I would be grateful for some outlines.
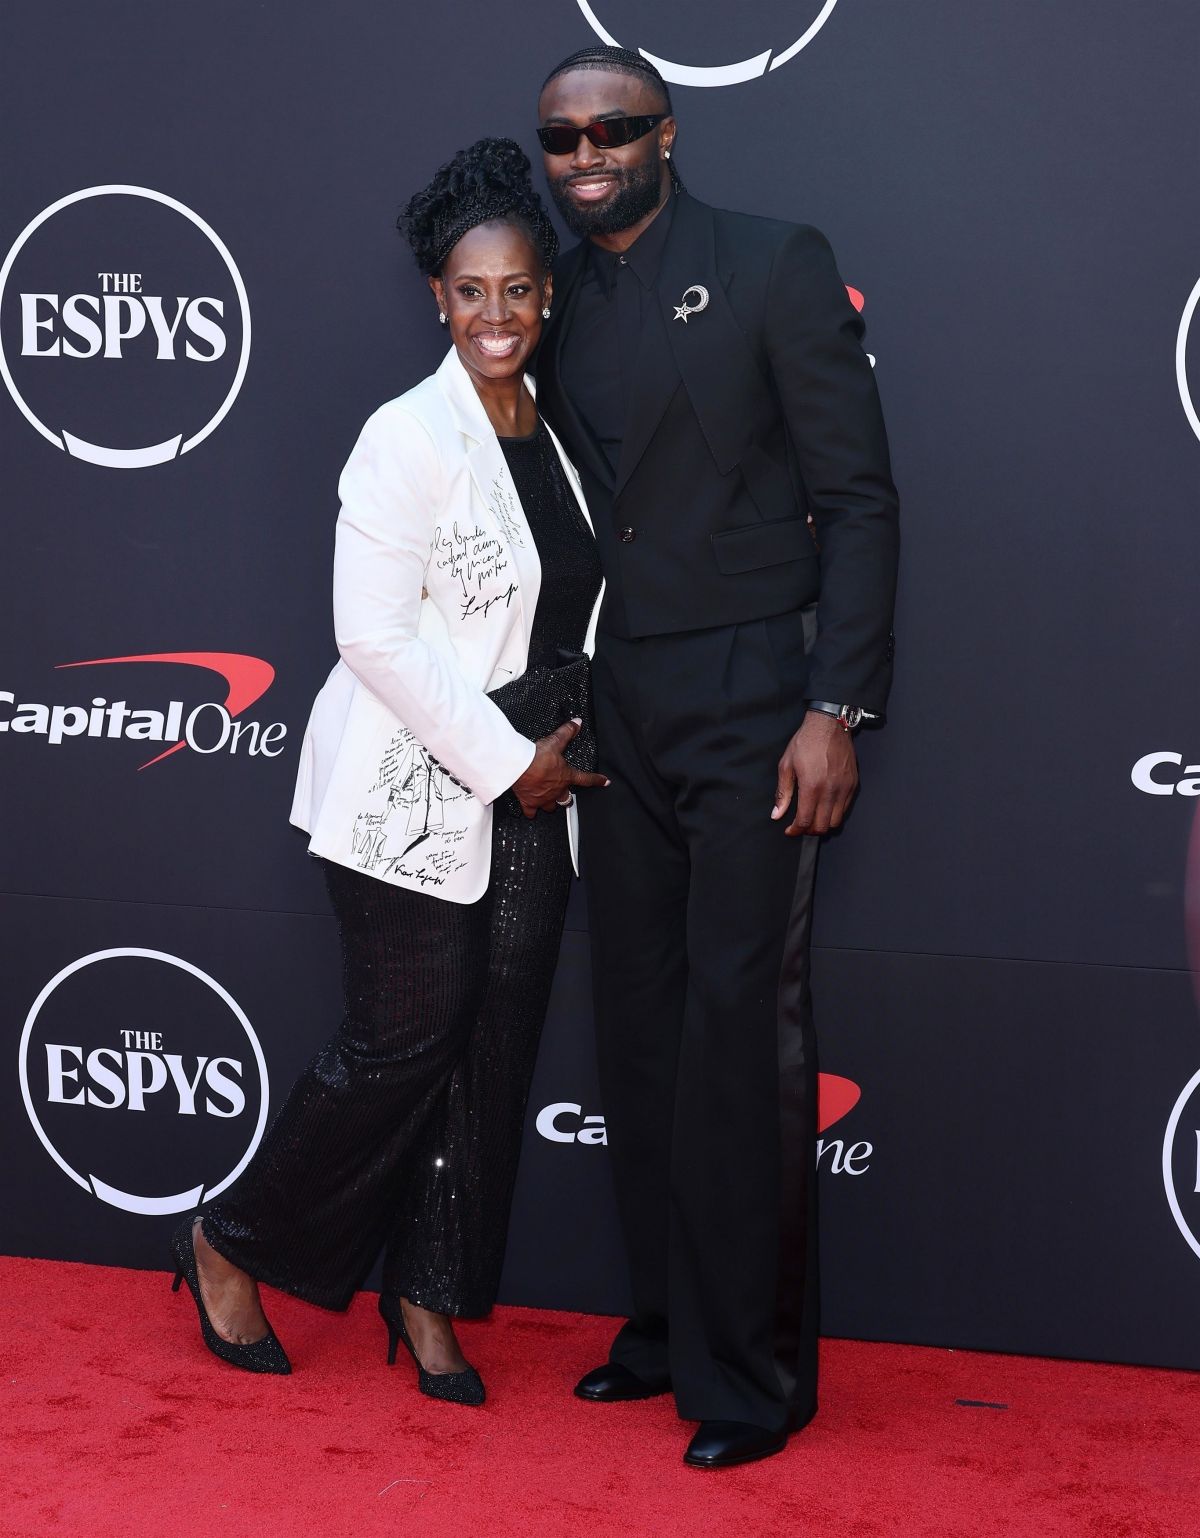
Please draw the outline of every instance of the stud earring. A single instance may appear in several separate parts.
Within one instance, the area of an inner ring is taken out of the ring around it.
[[[445,312],[439,312],[439,321],[442,326],[447,325],[447,316]]]
[[[664,160],[670,160],[671,156],[671,149],[664,150]]]
[[[549,306],[543,308],[542,313],[542,318],[545,320],[549,320],[551,312]]]

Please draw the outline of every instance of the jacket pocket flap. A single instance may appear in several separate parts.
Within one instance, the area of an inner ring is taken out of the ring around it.
[[[815,557],[816,549],[805,520],[801,518],[787,518],[716,532],[711,537],[717,567],[724,575],[733,575],[790,561]]]

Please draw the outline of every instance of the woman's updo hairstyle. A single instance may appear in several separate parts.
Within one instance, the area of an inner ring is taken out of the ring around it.
[[[468,231],[481,224],[497,220],[516,222],[527,231],[546,271],[550,268],[558,251],[558,237],[530,178],[530,161],[515,141],[505,138],[484,138],[458,153],[438,170],[428,185],[411,198],[397,220],[397,228],[408,241],[423,275],[438,276],[453,247]]]

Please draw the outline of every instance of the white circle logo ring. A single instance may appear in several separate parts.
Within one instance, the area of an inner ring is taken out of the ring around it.
[[[741,83],[759,77],[786,64],[816,37],[834,10],[837,0],[824,0],[821,9],[807,30],[788,47],[777,53],[771,48],[747,60],[718,66],[691,66],[662,59],[641,47],[637,51],[658,69],[664,78],[671,83],[700,87],[714,87]],[[601,24],[588,0],[578,0],[579,8],[594,31],[606,44],[617,47],[624,46]]]
[[[13,264],[28,240],[44,223],[68,206],[96,197],[119,195],[138,197],[161,204],[188,219],[211,242],[227,268],[238,297],[242,326],[242,345],[236,372],[227,394],[210,420],[184,442],[182,433],[164,442],[136,449],[113,449],[84,441],[65,431],[57,432],[45,425],[31,409],[16,386],[0,343],[0,374],[13,400],[31,425],[49,442],[88,462],[115,468],[137,468],[160,464],[187,452],[208,437],[226,416],[241,388],[248,365],[251,340],[251,324],[248,298],[241,275],[227,247],[207,222],[181,202],[155,190],[131,185],[111,184],[83,189],[60,199],[38,214],[19,235],[0,269],[0,306]]]
[[[266,1065],[259,1040],[247,1016],[227,990],[206,973],[181,958],[155,950],[127,947],[107,949],[86,955],[61,970],[44,987],[33,1004],[25,1023],[19,1047],[19,1078],[24,1105],[37,1136],[53,1160],[74,1183],[106,1203],[130,1212],[154,1216],[187,1211],[227,1189],[245,1169],[261,1141],[268,1113],[268,1081]],[[43,1127],[35,1109],[29,1084],[27,1060],[29,1043],[37,1018],[49,997],[66,979],[89,965],[121,956],[153,960],[181,969],[211,988],[235,1016],[248,1038],[257,1065],[261,1089],[259,1114],[249,1145],[233,1169],[215,1184],[206,1183],[172,1195],[147,1197],[118,1190],[93,1175],[82,1176],[58,1152]]]
[[[1197,306],[1200,301],[1200,280],[1191,292],[1184,310],[1177,336],[1176,351],[1176,371],[1178,388],[1185,413],[1194,433],[1200,439],[1200,416],[1192,399],[1187,374],[1187,351],[1190,329]]]
[[[1200,1240],[1190,1227],[1182,1211],[1175,1188],[1173,1165],[1173,1149],[1179,1123],[1185,1107],[1193,1094],[1200,1086],[1200,1071],[1198,1071],[1187,1084],[1177,1100],[1170,1117],[1164,1138],[1162,1161],[1163,1178],[1170,1209],[1182,1235],[1195,1254],[1200,1258]]]

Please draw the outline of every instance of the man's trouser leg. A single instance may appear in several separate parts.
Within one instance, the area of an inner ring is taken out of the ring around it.
[[[669,1369],[681,1415],[771,1425],[812,1414],[816,1397],[815,1146],[816,1064],[808,986],[808,939],[816,840],[787,838],[771,817],[777,760],[800,721],[803,656],[802,617],[791,615],[718,630],[603,645],[597,660],[597,702],[602,764],[615,783],[594,798],[586,830],[602,1084],[618,1200],[630,1255],[636,1312],[615,1343],[613,1357],[646,1377]]]

